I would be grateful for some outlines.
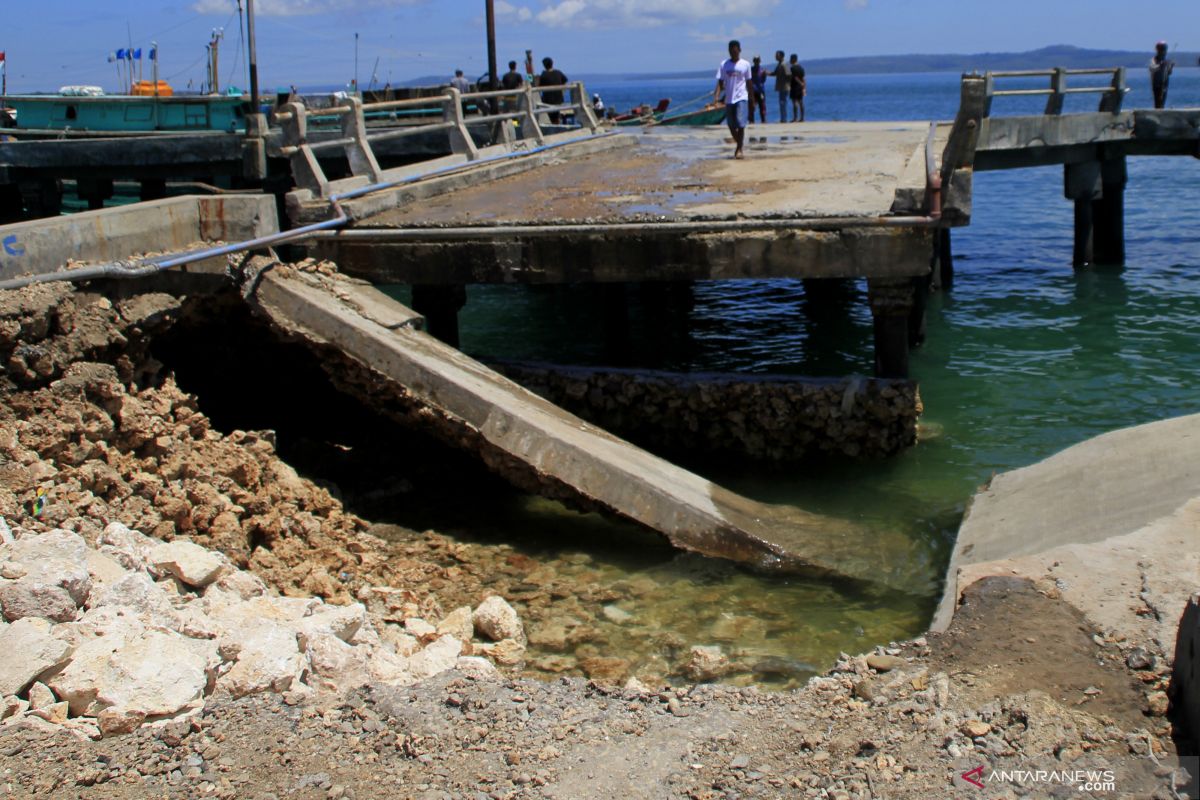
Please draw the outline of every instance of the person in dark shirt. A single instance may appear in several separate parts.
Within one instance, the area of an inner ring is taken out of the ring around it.
[[[555,68],[553,61],[549,56],[542,60],[544,70],[539,77],[538,85],[543,87],[550,86],[562,86],[567,84],[568,78],[562,71]],[[550,90],[542,92],[542,101],[549,105],[561,105],[564,101],[564,93],[560,90]],[[552,124],[559,124],[561,120],[561,112],[556,111],[547,113]]]
[[[514,90],[522,87],[524,83],[524,75],[517,70],[517,61],[508,62],[509,71],[502,76],[501,81],[501,88],[505,90]]]
[[[760,56],[754,56],[752,61],[749,106],[749,122],[753,123],[755,115],[755,109],[758,109],[761,122],[766,124],[766,104],[765,97],[767,73],[762,65]]]
[[[776,63],[772,74],[775,79],[775,88],[778,98],[780,123],[786,123],[788,119],[788,104],[790,96],[791,78],[790,70],[785,60],[785,52],[781,50],[775,52]]]
[[[790,68],[791,78],[790,95],[792,107],[792,122],[803,122],[805,118],[804,98],[806,93],[806,79],[804,67],[798,63],[798,54],[791,54],[790,59]]]
[[[1156,52],[1149,65],[1155,108],[1160,109],[1165,108],[1167,94],[1170,76],[1174,67],[1174,61],[1167,58],[1168,45],[1166,41],[1159,41],[1156,45]]]
[[[501,89],[508,91],[520,89],[524,86],[525,81],[523,73],[517,71],[517,62],[511,61],[507,63],[510,70],[501,77]],[[501,107],[503,111],[508,112],[514,111],[519,107],[519,102],[517,98],[507,97],[502,100]]]

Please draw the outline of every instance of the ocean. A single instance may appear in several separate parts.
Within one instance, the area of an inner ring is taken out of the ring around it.
[[[954,231],[955,284],[929,302],[927,343],[912,354],[911,371],[925,402],[921,443],[904,454],[882,462],[824,464],[792,469],[733,470],[720,464],[687,464],[710,479],[763,501],[790,504],[907,534],[908,550],[894,553],[928,576],[922,590],[905,595],[798,580],[767,579],[727,565],[638,545],[623,526],[572,513],[544,500],[514,497],[511,507],[447,521],[475,546],[488,547],[504,542],[569,574],[584,556],[588,580],[622,584],[643,576],[659,588],[618,601],[638,624],[609,624],[597,614],[604,644],[643,665],[661,662],[664,635],[675,644],[721,644],[734,654],[824,668],[838,655],[920,633],[927,625],[961,514],[973,491],[997,472],[1024,466],[1101,432],[1200,410],[1200,159],[1130,158],[1126,199],[1127,265],[1072,270],[1072,204],[1063,198],[1061,167],[981,173],[976,176],[973,224]],[[871,374],[871,320],[861,282],[843,323],[816,325],[805,317],[799,281],[697,282],[694,306],[685,321],[665,324],[653,303],[631,293],[630,319],[637,353],[633,366],[659,369],[826,375]],[[548,292],[521,287],[471,286],[460,318],[462,346],[469,355],[601,365],[603,324],[586,287]],[[951,74],[811,76],[806,106],[809,120],[950,120],[958,107],[959,76]],[[587,87],[619,110],[669,97],[674,109],[702,104],[714,81],[644,81],[598,83]],[[1200,70],[1178,69],[1172,81],[1169,106],[1200,107]],[[1151,107],[1148,77],[1132,70],[1125,108]],[[1045,99],[997,98],[993,115],[1038,113]],[[1093,107],[1099,95],[1070,96],[1067,111]],[[768,96],[768,119],[774,121],[778,106]],[[1045,84],[1028,80],[1011,88]]]

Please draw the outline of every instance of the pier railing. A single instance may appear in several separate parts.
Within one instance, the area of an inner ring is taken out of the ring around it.
[[[1126,67],[1098,69],[1073,69],[1057,68],[1045,70],[1005,71],[990,71],[984,74],[985,99],[984,116],[989,116],[993,99],[997,97],[1036,96],[1047,96],[1044,115],[1062,115],[1066,96],[1076,94],[1101,94],[1098,112],[1119,113],[1125,94],[1129,91],[1126,81]],[[1040,78],[1048,78],[1049,86],[1041,88],[997,89],[997,80]],[[1106,86],[1068,86],[1070,76],[1110,75],[1110,84]]]
[[[296,187],[311,190],[315,196],[324,197],[330,195],[330,183],[316,156],[317,151],[341,148],[345,154],[354,177],[362,177],[373,183],[381,181],[383,173],[371,143],[442,131],[447,133],[451,152],[472,161],[479,158],[479,152],[468,126],[485,124],[492,126],[492,142],[515,150],[523,139],[543,144],[546,139],[539,118],[543,114],[568,114],[592,133],[598,132],[599,125],[582,82],[556,86],[526,86],[511,90],[497,90],[462,93],[450,86],[442,95],[363,104],[360,98],[351,96],[338,99],[333,106],[310,110],[300,101],[287,102],[274,116],[283,131],[282,153],[290,159]],[[367,119],[415,109],[429,110],[442,118],[438,121],[385,127],[368,127]],[[341,137],[309,142],[309,124],[315,117],[340,119]],[[550,104],[543,102],[543,94],[554,91],[562,92],[570,98],[569,102]]]
[[[1125,67],[1098,69],[1072,69],[1058,68],[1042,70],[1004,71],[964,74],[962,78],[960,105],[940,160],[937,185],[946,219],[952,219],[956,216],[969,216],[970,174],[985,126],[991,126],[993,135],[996,124],[1013,119],[1019,129],[1030,127],[1027,118],[991,118],[995,98],[1045,96],[1047,100],[1042,117],[1062,117],[1067,96],[1079,94],[1100,94],[1097,113],[1118,115],[1128,90]],[[1049,84],[1043,88],[998,88],[999,82],[1020,78],[1028,86],[1029,79],[1046,78]],[[1108,85],[1069,86],[1070,78],[1083,76],[1108,76]],[[930,185],[934,187],[935,179],[931,170]]]

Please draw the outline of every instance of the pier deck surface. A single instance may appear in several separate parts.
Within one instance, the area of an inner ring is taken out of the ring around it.
[[[599,224],[636,221],[678,221],[724,219],[879,217],[891,212],[896,192],[907,179],[924,189],[924,146],[929,123],[861,123],[827,122],[748,127],[745,160],[734,160],[731,134],[723,127],[658,127],[627,134],[624,145],[570,160],[570,165],[552,164],[394,210],[363,221],[361,225],[384,227],[586,223]]]
[[[840,277],[903,278],[927,274],[933,224],[924,215],[928,122],[831,122],[760,126],[747,129],[747,158],[734,161],[730,134],[724,127],[686,128],[658,127],[578,142],[530,157],[527,166],[485,163],[449,177],[435,176],[344,203],[356,221],[349,230],[317,237],[314,255],[336,261],[343,271],[376,282],[436,284],[496,282],[557,282]]]

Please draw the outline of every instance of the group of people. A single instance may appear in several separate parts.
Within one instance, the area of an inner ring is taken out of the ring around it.
[[[536,86],[545,87],[565,86],[568,82],[567,76],[554,66],[553,58],[547,57],[542,59],[543,72],[536,76],[518,71],[516,61],[508,61],[508,71],[499,80],[501,89],[509,91],[519,89],[528,81]],[[541,101],[547,105],[556,106],[564,104],[564,92],[560,89],[551,89],[541,92]],[[461,69],[455,71],[455,76],[449,84],[461,93],[469,93],[470,85]],[[552,124],[560,124],[562,115],[560,111],[550,111],[548,116]],[[490,77],[484,74],[477,82],[480,89],[485,91],[490,85]]]
[[[792,122],[803,122],[805,118],[804,100],[807,89],[805,70],[799,62],[797,54],[792,54],[785,64],[785,51],[775,51],[775,67],[770,72],[762,65],[760,56],[754,56],[752,65],[741,57],[741,43],[735,39],[728,44],[729,58],[722,63],[717,72],[717,83],[713,100],[720,103],[723,94],[727,112],[727,121],[736,145],[734,159],[744,158],[744,135],[746,126],[754,121],[755,111],[758,111],[761,122],[767,123],[766,100],[767,78],[774,77],[774,88],[778,96],[780,122],[788,122],[788,107],[790,102]]]

